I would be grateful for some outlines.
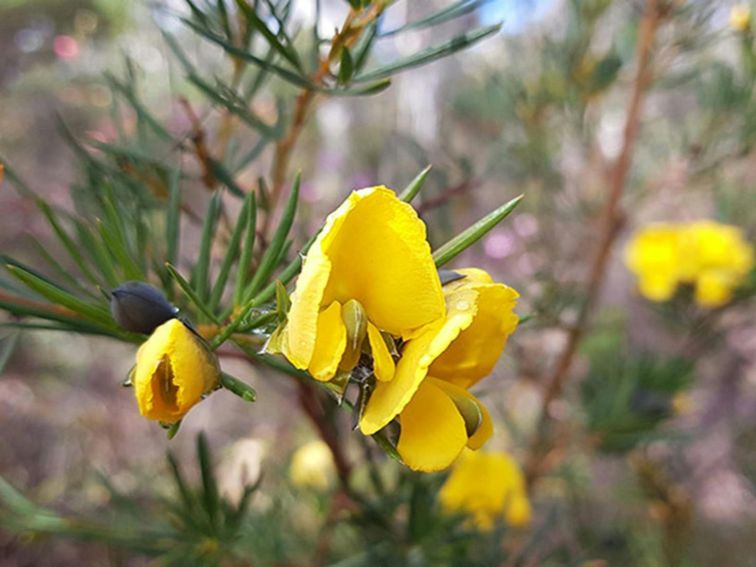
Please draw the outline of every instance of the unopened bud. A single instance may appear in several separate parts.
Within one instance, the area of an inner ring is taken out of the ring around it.
[[[159,290],[143,282],[132,281],[123,284],[111,292],[111,312],[114,319],[122,328],[128,331],[145,334],[151,334],[157,327],[176,316],[178,309],[172,305]]]
[[[342,319],[346,328],[347,340],[347,344],[339,367],[343,370],[350,370],[356,366],[360,359],[362,345],[367,333],[367,316],[363,307],[357,300],[352,299],[343,304],[342,309]]]

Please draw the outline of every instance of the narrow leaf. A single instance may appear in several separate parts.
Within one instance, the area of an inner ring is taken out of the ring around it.
[[[272,32],[249,4],[243,0],[236,0],[237,5],[240,9],[248,23],[255,29],[260,32],[271,47],[294,66],[297,70],[302,71],[302,66],[296,51],[289,43],[285,44]],[[282,28],[281,33],[285,31]]]
[[[252,257],[256,235],[256,220],[257,216],[256,203],[256,199],[254,193],[250,193],[250,205],[246,212],[246,218],[245,223],[246,227],[246,231],[239,262],[237,266],[237,271],[234,292],[234,305],[239,305],[242,301],[245,284]]]
[[[165,213],[166,233],[166,258],[169,263],[175,264],[178,256],[180,236],[180,217],[181,197],[180,178],[181,174],[179,169],[175,169],[172,173],[170,179],[170,184],[168,206]]]
[[[226,389],[248,402],[252,402],[256,401],[256,393],[252,386],[224,372],[221,375],[221,385]]]
[[[247,211],[251,205],[251,202],[254,197],[254,193],[249,193],[245,198],[241,209],[238,214],[237,221],[229,241],[226,247],[226,253],[217,278],[212,291],[209,304],[209,310],[214,312],[217,307],[221,298],[226,285],[232,264],[237,259],[241,238],[248,221],[248,216]]]
[[[171,277],[173,278],[185,294],[196,307],[198,310],[212,321],[216,323],[220,322],[214,313],[210,312],[200,297],[190,284],[177,270],[173,265],[166,263],[166,268]]]
[[[500,23],[460,35],[445,43],[428,48],[418,53],[399,59],[392,63],[358,76],[354,80],[359,82],[372,81],[389,77],[397,73],[408,69],[426,64],[449,55],[466,48],[499,31]]]
[[[525,196],[521,195],[501,206],[478,221],[437,249],[433,254],[433,258],[437,267],[441,267],[480,239],[513,211]]]
[[[432,166],[429,165],[421,171],[407,186],[399,195],[400,200],[409,203],[411,202],[421,189],[425,182]]]
[[[212,197],[209,202],[203,225],[198,259],[194,269],[193,279],[198,297],[204,302],[207,298],[209,265],[210,261],[210,255],[216,227],[222,204],[222,191],[217,191]]]

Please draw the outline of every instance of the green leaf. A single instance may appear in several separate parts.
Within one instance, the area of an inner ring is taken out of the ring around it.
[[[286,320],[291,305],[291,301],[285,286],[280,280],[276,280],[275,283],[276,306],[279,322],[282,323]]]
[[[221,298],[226,285],[232,264],[237,259],[241,238],[248,221],[248,216],[247,212],[254,198],[254,193],[249,193],[245,198],[241,209],[238,214],[237,221],[230,239],[226,247],[226,253],[217,278],[212,291],[209,303],[209,310],[214,312],[217,307]]]
[[[524,197],[520,195],[487,215],[458,235],[453,238],[436,250],[433,254],[433,258],[437,267],[441,267],[480,239],[513,211]]]
[[[245,288],[244,298],[247,300],[255,295],[267,280],[281,259],[281,254],[283,250],[296,213],[301,179],[301,174],[297,173],[288,198],[282,217],[274,234],[249,285]]]
[[[101,306],[89,304],[81,300],[66,290],[45,279],[38,275],[12,264],[6,264],[6,268],[11,274],[40,295],[55,304],[65,307],[98,323],[108,326],[114,326],[109,310]]]
[[[399,195],[399,199],[409,204],[422,188],[432,167],[433,166],[429,165],[421,171],[407,186]]]
[[[202,503],[212,526],[217,528],[217,521],[221,512],[220,505],[220,499],[212,465],[212,461],[206,436],[202,431],[197,438],[197,450],[202,482]]]
[[[240,258],[237,268],[236,278],[234,290],[234,299],[233,304],[236,306],[242,304],[245,283],[250,267],[256,236],[256,222],[257,214],[255,193],[250,193],[250,205],[246,212],[246,221],[245,219],[246,230]]]
[[[192,303],[196,306],[200,313],[204,314],[209,319],[219,325],[220,322],[216,315],[210,311],[198,294],[188,281],[182,276],[173,265],[166,263],[165,267],[169,274],[176,282]]]
[[[89,281],[96,285],[100,283],[86,264],[80,252],[80,246],[74,242],[65,230],[60,223],[51,207],[41,199],[36,201],[38,207],[46,218],[52,229],[82,273]]]
[[[203,302],[207,299],[209,263],[210,263],[210,255],[216,227],[222,205],[222,191],[216,191],[209,202],[203,225],[198,259],[193,272],[193,282],[195,286],[197,295]]]
[[[208,30],[202,28],[190,20],[184,18],[182,21],[196,33],[221,47],[228,53],[240,59],[251,63],[276,75],[280,78],[297,86],[304,89],[311,90],[315,89],[315,85],[304,75],[292,71],[261,58],[227,43],[222,37]]]
[[[2,374],[14,351],[18,343],[20,333],[15,332],[0,339],[0,374]]]
[[[341,51],[340,63],[338,75],[338,80],[339,84],[347,84],[353,76],[355,69],[350,51],[348,47],[344,46]]]
[[[358,72],[362,70],[367,62],[372,46],[377,35],[378,23],[375,21],[369,24],[363,31],[361,36],[354,48],[354,71]]]
[[[381,92],[388,88],[391,84],[391,79],[386,78],[368,84],[363,86],[352,86],[348,88],[317,88],[318,91],[326,93],[333,96],[370,96]]]
[[[466,48],[491,35],[498,32],[500,28],[500,23],[460,35],[445,43],[428,48],[420,52],[400,59],[392,63],[357,76],[354,80],[358,82],[371,81],[387,78],[397,73],[408,69],[426,64],[449,55]]]
[[[168,205],[165,212],[166,234],[166,241],[167,245],[166,258],[169,263],[175,264],[179,252],[180,224],[181,192],[180,183],[181,171],[176,169],[171,173]]]
[[[99,271],[108,287],[115,288],[123,281],[123,278],[119,277],[116,272],[117,267],[111,254],[102,238],[98,235],[93,235],[88,226],[81,222],[76,222],[75,226],[78,238],[84,248],[88,249],[90,259]]]
[[[270,46],[274,49],[300,72],[302,71],[302,66],[298,54],[285,36],[286,43],[283,43],[267,26],[259,17],[253,8],[243,0],[236,0],[237,5],[243,14],[249,25],[261,33]],[[283,28],[280,33],[284,34]],[[282,22],[279,19],[279,26]]]
[[[221,385],[226,389],[248,402],[252,402],[256,401],[256,393],[252,386],[224,372],[221,375]]]
[[[113,75],[106,73],[104,77],[113,90],[119,92],[134,110],[140,123],[147,124],[153,131],[157,135],[165,141],[173,142],[173,137],[147,109],[139,100],[134,92],[131,88],[114,77]]]
[[[412,22],[406,24],[392,30],[381,32],[380,37],[389,37],[409,30],[418,29],[435,26],[470,13],[491,0],[461,0],[453,4],[432,14],[428,17]]]
[[[207,163],[213,176],[225,186],[226,186],[233,195],[243,198],[246,194],[236,183],[233,177],[222,164],[213,158],[208,156],[207,159]]]

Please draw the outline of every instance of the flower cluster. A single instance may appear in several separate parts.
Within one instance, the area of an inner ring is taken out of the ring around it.
[[[626,249],[625,260],[628,267],[638,277],[638,286],[641,294],[653,301],[666,301],[671,299],[681,284],[692,284],[695,289],[695,302],[704,307],[718,307],[729,302],[735,289],[742,283],[754,265],[754,254],[752,246],[745,240],[741,231],[738,227],[718,223],[708,220],[681,224],[662,223],[650,225],[640,230],[634,235]]]
[[[286,323],[267,348],[270,352],[281,352],[293,365],[323,382],[351,373],[357,366],[370,369],[370,394],[360,414],[359,427],[365,435],[375,434],[397,418],[401,429],[396,448],[406,464],[414,470],[433,471],[447,468],[466,446],[476,450],[491,436],[493,429],[487,409],[467,390],[490,373],[519,319],[513,312],[518,293],[505,285],[493,282],[489,275],[478,269],[457,270],[452,281],[443,287],[426,238],[426,228],[413,208],[383,186],[354,191],[330,216],[308,252],[291,301]]]
[[[441,489],[439,496],[443,508],[449,512],[462,513],[468,516],[474,525],[479,529],[485,531],[492,529],[497,519],[502,517],[510,527],[524,527],[530,523],[531,515],[530,503],[526,492],[524,476],[518,464],[509,454],[502,452],[477,452],[465,451],[456,464]]]

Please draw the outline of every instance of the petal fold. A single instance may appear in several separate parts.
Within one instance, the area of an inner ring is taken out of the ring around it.
[[[342,319],[341,306],[338,302],[334,302],[318,315],[316,342],[308,369],[309,373],[318,381],[328,381],[335,375],[346,347],[347,338],[346,328]]]
[[[395,372],[395,363],[386,343],[377,327],[368,322],[367,332],[373,358],[374,362],[374,372],[377,380],[384,382],[392,380]]]

